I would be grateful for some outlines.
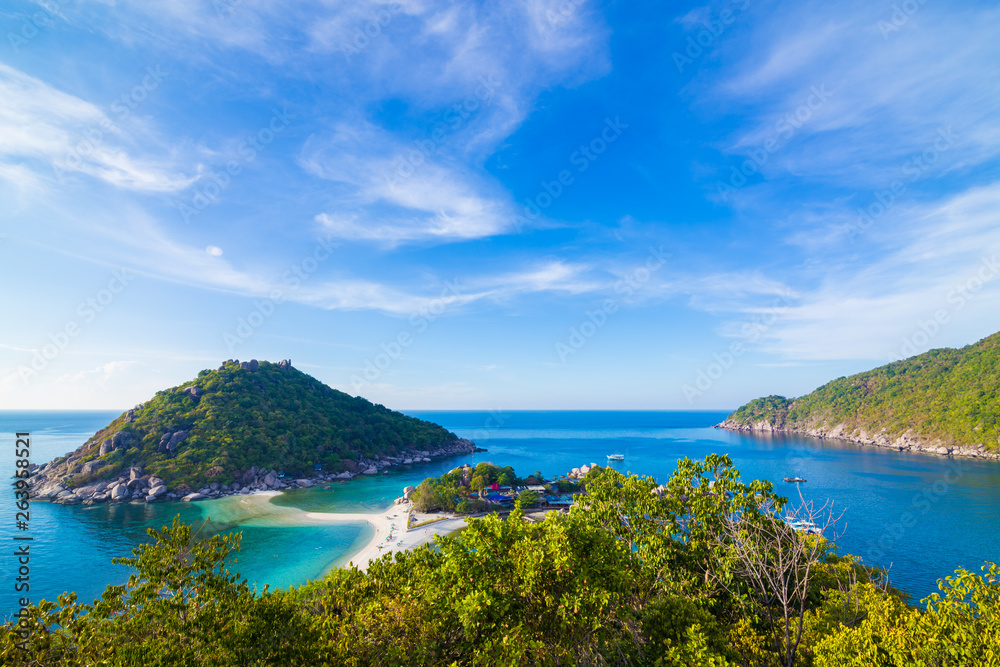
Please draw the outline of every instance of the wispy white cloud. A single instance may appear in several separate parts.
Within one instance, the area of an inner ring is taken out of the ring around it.
[[[692,275],[671,280],[658,288],[661,293],[690,295],[689,304],[696,309],[708,312],[736,312],[752,313],[764,308],[772,307],[776,298],[784,302],[791,302],[797,295],[796,290],[782,281],[767,277],[760,271],[748,271],[746,272],[728,272],[703,275]]]
[[[84,173],[122,189],[151,192],[172,192],[188,186],[193,180],[162,166],[162,155],[155,159],[133,157],[123,148],[130,143],[129,137],[108,115],[94,104],[58,90],[42,81],[0,62],[0,177],[24,190],[38,188],[41,182],[55,183],[66,175],[76,172]]]
[[[294,298],[300,301],[328,309],[349,310],[377,310],[393,315],[408,316],[442,306],[452,309],[485,300],[497,302],[519,296],[546,292],[576,294],[609,289],[609,281],[587,277],[589,267],[553,261],[525,268],[520,271],[494,275],[481,275],[429,289],[423,294],[400,290],[386,285],[364,280],[342,280],[305,286]]]
[[[830,262],[812,267],[817,276],[812,287],[799,287],[794,298],[778,307],[764,331],[759,332],[762,349],[791,360],[872,359],[881,361],[947,345],[966,343],[994,330],[996,322],[982,316],[1000,310],[1000,231],[995,214],[1000,206],[1000,183],[995,183],[889,216],[879,222],[880,251],[862,263],[843,261],[832,249]],[[734,299],[724,297],[714,303],[714,307],[727,306],[732,314],[723,328],[734,332],[752,310],[734,306]],[[938,326],[930,322],[942,312],[947,321]],[[733,284],[734,295],[739,293],[741,285]],[[933,329],[933,335],[926,335],[926,329]]]
[[[1000,139],[993,121],[1000,110],[1000,100],[991,84],[1000,74],[1000,43],[991,38],[1000,30],[1000,10],[993,6],[965,7],[927,3],[900,28],[887,32],[883,29],[892,12],[892,5],[877,3],[826,4],[810,1],[757,22],[745,41],[727,43],[736,64],[718,85],[704,84],[702,103],[745,114],[748,121],[723,148],[729,153],[746,154],[777,134],[774,128],[804,105],[814,87],[825,87],[831,94],[803,123],[792,122],[787,143],[760,169],[770,178],[786,176],[856,188],[881,187],[899,176],[904,162],[928,148],[940,128],[953,128],[959,144],[935,165],[936,174],[949,168],[968,167],[1000,155]]]
[[[327,212],[318,214],[316,218],[324,232],[345,240],[373,241],[392,246],[403,242],[427,240],[445,241],[478,238],[505,232],[513,223],[514,217],[499,188],[477,169],[441,157],[435,142],[428,138],[410,143],[396,140],[388,133],[366,123],[356,127],[342,126],[334,134],[312,137],[306,144],[300,162],[308,172],[340,184],[344,188],[338,202],[349,213]]]
[[[315,242],[299,256],[290,253],[285,264],[273,257],[264,262],[252,260],[238,263],[223,253],[206,252],[205,246],[176,241],[164,231],[160,222],[138,206],[131,205],[103,215],[87,214],[89,238],[81,240],[75,251],[34,242],[53,251],[113,267],[123,266],[101,252],[112,241],[117,251],[130,259],[125,265],[136,274],[178,284],[255,298],[269,298],[277,292],[285,300],[328,310],[359,311],[376,311],[395,316],[408,316],[440,303],[455,307],[486,300],[499,301],[519,296],[545,292],[571,295],[612,289],[613,277],[591,265],[557,260],[521,259],[519,270],[497,273],[475,272],[464,275],[451,287],[442,292],[442,284],[434,279],[400,285],[352,275],[335,262],[303,280],[296,278],[290,281],[288,267],[312,256]],[[323,233],[323,245],[335,246],[335,237]]]
[[[319,25],[311,32],[315,48],[329,51],[355,49],[349,70],[364,78],[367,85],[361,95],[404,100],[414,117],[431,117],[418,131],[401,131],[354,118],[338,125],[333,132],[313,134],[303,150],[301,163],[309,172],[342,184],[336,204],[351,213],[323,212],[317,218],[327,229],[345,239],[388,244],[433,240],[439,242],[478,238],[510,232],[515,218],[509,198],[482,168],[481,161],[515,130],[531,110],[534,97],[544,88],[561,83],[572,85],[608,71],[603,44],[605,34],[584,3],[567,11],[564,3],[513,3],[499,9],[481,5],[426,2],[402,4],[369,39],[355,40],[366,13],[386,10],[383,4]]]
[[[1000,76],[1000,43],[991,37],[1000,30],[1000,9],[982,4],[924,4],[892,25],[893,3],[804,3],[748,21],[741,32],[719,42],[721,70],[706,70],[690,85],[697,105],[705,114],[725,113],[739,119],[734,131],[715,145],[725,156],[716,172],[732,188],[726,201],[768,241],[757,248],[771,258],[788,257],[788,263],[741,275],[740,270],[718,279],[709,275],[692,280],[692,307],[725,315],[720,333],[737,336],[742,322],[754,317],[771,288],[793,285],[788,302],[775,309],[757,344],[785,361],[884,359],[938,310],[945,309],[950,320],[922,348],[970,341],[990,330],[983,313],[1000,302],[998,283],[989,283],[961,308],[948,295],[970,281],[1000,247],[995,215],[1000,189],[991,170],[1000,154],[1000,136],[994,125],[1000,106],[994,83]],[[762,176],[730,180],[730,167],[749,157]],[[871,206],[877,215],[859,224],[859,210]],[[759,293],[746,286],[763,285]]]
[[[106,388],[110,382],[122,374],[130,367],[138,363],[134,360],[118,360],[106,363],[97,367],[70,374],[61,375],[55,378],[54,384],[74,385],[81,384],[87,386],[97,385],[99,387]]]

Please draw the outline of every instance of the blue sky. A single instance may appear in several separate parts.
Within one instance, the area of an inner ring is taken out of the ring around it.
[[[14,0],[0,10],[0,256],[4,316],[0,322],[0,405],[6,408],[127,408],[228,358],[291,359],[294,365],[336,388],[400,409],[726,409],[763,394],[802,395],[828,380],[935,347],[966,345],[999,329],[1000,135],[1000,10],[988,2],[720,2],[701,6],[641,2],[367,3],[188,0],[163,1]]]

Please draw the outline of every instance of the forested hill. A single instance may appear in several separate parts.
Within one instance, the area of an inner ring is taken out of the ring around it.
[[[936,349],[862,373],[837,379],[804,396],[793,399],[776,396],[755,399],[732,413],[719,427],[737,430],[788,432],[840,438],[874,445],[939,453],[1000,458],[1000,332],[967,347]]]
[[[357,461],[439,448],[457,440],[456,436],[439,425],[413,418],[331,388],[291,366],[290,360],[277,363],[229,360],[216,370],[202,370],[196,379],[157,393],[152,399],[122,414],[67,457],[60,458],[40,469],[43,475],[54,470],[72,476],[68,483],[72,487],[113,479],[132,465],[174,487],[180,485],[196,486],[210,482],[226,484],[237,481],[249,468],[283,470],[291,477],[312,474],[318,464],[325,471],[355,470]]]

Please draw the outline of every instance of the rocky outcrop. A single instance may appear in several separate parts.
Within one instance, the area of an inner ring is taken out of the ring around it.
[[[157,447],[157,452],[167,452],[172,453],[176,451],[180,445],[189,435],[189,430],[183,430],[169,431],[163,434]]]
[[[956,456],[1000,461],[1000,452],[987,450],[984,443],[973,446],[957,445],[939,440],[928,440],[911,431],[896,437],[891,437],[884,433],[869,433],[862,429],[853,430],[841,423],[832,427],[818,426],[813,427],[782,424],[776,425],[763,420],[758,422],[746,424],[732,420],[727,420],[714,427],[739,432],[782,434],[807,436],[822,439],[833,439],[864,445],[911,452],[915,452],[945,456]]]
[[[600,467],[595,463],[590,463],[589,465],[585,464],[578,468],[574,468],[566,475],[569,477],[575,479],[583,479],[591,470]]]
[[[469,440],[458,439],[428,450],[405,449],[395,456],[379,455],[371,459],[363,456],[344,460],[351,470],[336,473],[319,471],[295,480],[285,479],[280,471],[259,469],[256,465],[237,475],[235,480],[225,486],[215,481],[196,491],[183,484],[171,490],[163,479],[146,472],[138,465],[123,468],[112,478],[87,482],[75,487],[72,481],[76,476],[101,474],[102,460],[83,461],[95,444],[88,443],[65,457],[31,468],[29,482],[33,499],[67,504],[121,503],[125,502],[148,503],[176,500],[192,501],[265,491],[313,487],[318,483],[349,480],[358,474],[373,475],[388,471],[390,467],[430,461],[434,458],[467,454],[482,450]],[[97,453],[106,454],[117,449],[128,449],[139,445],[138,439],[126,430],[102,440]],[[174,452],[191,432],[186,429],[166,431],[160,439],[157,451]]]
[[[251,372],[257,372],[260,367],[260,362],[256,359],[240,362],[240,359],[229,359],[217,368],[220,371],[225,370],[227,363],[237,363],[242,370],[247,370]],[[283,360],[275,364],[278,368],[285,369],[291,368],[290,360]]]
[[[128,449],[137,446],[138,442],[136,438],[130,433],[126,431],[120,431],[111,438],[105,439],[101,444],[99,448],[99,456],[103,456],[117,449]]]

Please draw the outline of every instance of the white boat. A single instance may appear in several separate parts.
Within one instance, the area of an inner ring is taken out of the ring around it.
[[[815,523],[807,520],[801,520],[786,518],[786,524],[796,532],[819,535],[823,532]]]
[[[620,454],[610,454],[612,455],[607,455],[607,459],[611,461],[623,461],[624,459],[624,455]]]

